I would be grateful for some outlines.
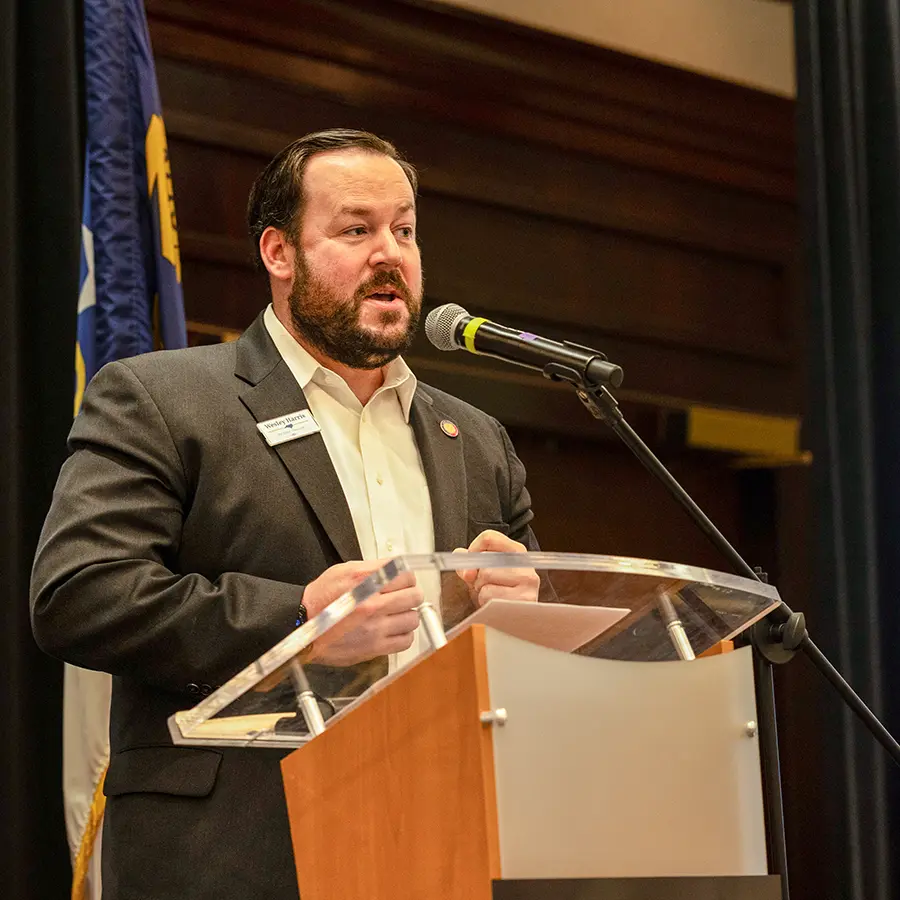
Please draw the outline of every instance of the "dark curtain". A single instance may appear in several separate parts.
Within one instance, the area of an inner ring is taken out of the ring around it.
[[[798,61],[798,112],[803,209],[808,239],[808,282],[812,333],[811,388],[811,437],[815,456],[818,581],[823,617],[812,624],[814,636],[860,694],[882,717],[895,735],[900,731],[900,653],[895,649],[900,630],[900,250],[900,0],[797,0],[795,6]],[[900,787],[899,771],[857,722],[832,701],[831,728],[809,740],[822,748],[810,761],[828,783],[831,846],[822,848],[835,897],[871,900],[900,897],[897,816]]]
[[[61,787],[61,665],[41,654],[30,635],[28,589],[33,552],[64,451],[64,442],[72,418],[74,333],[80,246],[80,157],[78,87],[78,9],[74,3],[57,0],[3,0],[0,15],[0,230],[0,296],[3,306],[0,352],[0,426],[0,507],[4,522],[0,547],[0,583],[4,598],[0,610],[0,709],[3,715],[0,730],[0,894],[10,900],[50,900],[69,896],[71,873],[65,839]]]

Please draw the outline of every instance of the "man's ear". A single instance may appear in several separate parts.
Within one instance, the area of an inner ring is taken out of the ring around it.
[[[296,250],[283,231],[270,226],[265,229],[260,238],[259,247],[262,260],[267,270],[274,279],[284,282],[289,282],[292,278],[294,273]]]

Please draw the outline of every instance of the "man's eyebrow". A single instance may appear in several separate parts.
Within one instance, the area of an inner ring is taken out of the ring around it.
[[[345,206],[338,209],[337,216],[365,217],[371,215],[374,210],[370,207],[359,207]],[[396,210],[395,215],[399,215],[411,211],[415,211],[415,204],[410,201],[404,203]]]
[[[338,209],[337,215],[340,216],[364,217],[372,214],[372,209],[365,207],[356,207],[344,206]]]

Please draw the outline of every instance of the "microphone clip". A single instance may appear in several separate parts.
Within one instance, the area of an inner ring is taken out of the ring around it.
[[[577,390],[581,389],[592,392],[608,386],[616,388],[620,386],[623,380],[623,370],[619,366],[609,363],[607,355],[592,348],[569,341],[562,341],[565,347],[590,354],[586,361],[572,364],[556,360],[549,362],[542,367],[543,375],[553,381],[564,381],[572,384]]]

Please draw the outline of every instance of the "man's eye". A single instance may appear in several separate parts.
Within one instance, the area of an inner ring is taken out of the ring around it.
[[[399,236],[405,239],[412,239],[414,236],[414,231],[413,227],[409,226],[403,226],[397,229]]]
[[[363,226],[356,226],[345,231],[345,234],[352,236],[363,236],[366,232],[366,228]]]

